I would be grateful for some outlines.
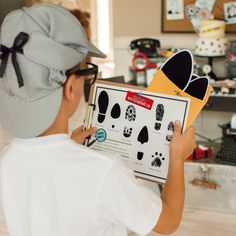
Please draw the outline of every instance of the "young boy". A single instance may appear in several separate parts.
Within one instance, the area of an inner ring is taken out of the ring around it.
[[[170,161],[168,178],[161,199],[149,190],[139,185],[132,172],[114,159],[95,152],[81,145],[87,136],[94,133],[94,128],[84,132],[80,129],[75,131],[71,136],[77,143],[68,136],[68,120],[75,111],[83,93],[84,75],[93,74],[93,83],[97,72],[97,67],[91,64],[89,69],[84,69],[84,58],[88,55],[92,56],[105,57],[102,53],[89,43],[79,22],[66,10],[58,6],[47,4],[41,4],[28,8],[24,8],[10,13],[2,24],[1,33],[0,97],[0,120],[3,126],[15,137],[9,145],[0,153],[1,183],[0,181],[3,213],[10,236],[122,236],[127,235],[127,228],[142,236],[152,231],[167,234],[175,231],[180,223],[184,200],[184,160],[192,151],[195,144],[194,129],[190,128],[182,135],[180,122],[175,122],[175,129],[170,146]]]

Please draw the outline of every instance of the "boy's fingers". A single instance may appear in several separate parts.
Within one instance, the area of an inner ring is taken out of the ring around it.
[[[85,138],[89,136],[94,134],[95,133],[97,129],[93,127],[94,128],[91,128],[87,129],[82,132],[83,137],[85,137]]]
[[[83,131],[84,127],[84,125],[81,125],[81,126],[77,128],[73,131],[74,135],[75,133],[79,133]]]
[[[177,134],[177,133],[181,134],[181,125],[180,121],[176,120],[178,121],[175,121],[174,128],[174,133]]]
[[[186,133],[188,133],[194,135],[195,133],[195,129],[196,131],[195,127],[190,126],[187,130]]]
[[[195,133],[196,129],[195,127],[190,127],[192,133]]]
[[[76,131],[83,131],[84,127],[84,125],[82,125],[76,129],[78,130]]]

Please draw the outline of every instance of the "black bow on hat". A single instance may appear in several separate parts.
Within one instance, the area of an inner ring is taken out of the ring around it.
[[[28,42],[29,36],[27,33],[22,32],[18,34],[14,41],[13,46],[14,47],[9,48],[3,45],[0,45],[0,57],[1,61],[0,70],[0,78],[2,78],[5,72],[9,56],[10,53],[12,53],[12,62],[17,78],[19,86],[19,88],[23,87],[24,86],[24,82],[17,59],[16,54],[17,53],[23,54],[23,49],[22,49],[27,42]]]

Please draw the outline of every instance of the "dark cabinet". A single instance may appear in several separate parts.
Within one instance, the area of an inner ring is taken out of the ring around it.
[[[236,112],[236,95],[234,96],[228,95],[224,95],[222,96],[210,96],[210,97],[204,108],[204,110],[214,111],[231,112]]]

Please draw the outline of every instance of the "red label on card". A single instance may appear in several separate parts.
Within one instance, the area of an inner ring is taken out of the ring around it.
[[[135,104],[145,108],[151,110],[152,106],[154,101],[153,100],[136,93],[129,91],[128,90],[126,97],[126,101],[128,101]]]

